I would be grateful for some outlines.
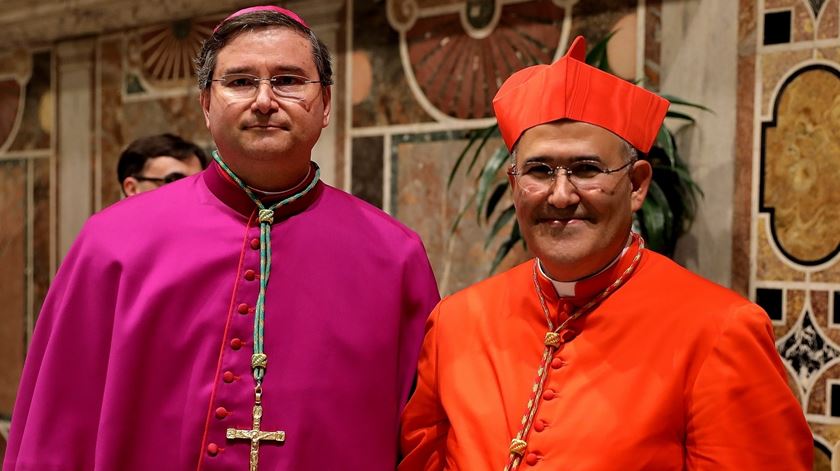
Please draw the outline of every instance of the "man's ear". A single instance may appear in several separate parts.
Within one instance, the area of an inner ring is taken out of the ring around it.
[[[330,120],[331,108],[331,86],[323,87],[322,96],[324,111],[322,126],[325,129],[328,125]]]
[[[131,196],[139,193],[139,183],[134,177],[128,176],[122,183],[122,187],[123,193],[127,196]]]
[[[209,116],[210,96],[210,87],[203,89],[199,95],[199,99],[201,106],[205,119],[205,125],[209,130],[210,124]]]
[[[631,207],[634,212],[640,210],[649,188],[652,177],[652,167],[648,161],[644,160],[639,160],[631,166],[630,177],[632,186],[631,199]]]

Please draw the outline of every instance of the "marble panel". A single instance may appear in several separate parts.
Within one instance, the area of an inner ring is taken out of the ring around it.
[[[828,308],[829,302],[829,292],[825,291],[810,291],[810,302],[817,325],[822,331],[824,335],[830,339],[836,345],[840,346],[840,326],[829,327],[829,324],[832,313],[830,313]]]
[[[11,134],[19,111],[20,103],[21,85],[14,79],[0,80],[0,148],[12,137]]]
[[[383,194],[384,144],[382,136],[373,136],[371,137],[360,137],[352,139],[352,166],[351,170],[352,194],[380,208],[383,208]]]
[[[835,216],[840,205],[840,192],[834,191],[836,182],[840,180],[840,160],[833,157],[840,154],[840,73],[824,67],[803,69],[785,83],[772,122],[766,123],[763,139],[762,199],[760,208],[771,215],[773,237],[785,256],[798,263],[809,264],[823,263],[840,250],[840,220]]]
[[[739,4],[738,23],[738,34],[739,56],[750,55],[755,53],[755,36],[757,28],[757,15],[756,11],[757,7],[755,0],[740,0]]]
[[[835,444],[840,442],[840,428],[835,424],[824,424],[812,422],[808,425],[810,425],[813,433],[816,435],[821,437],[830,443]],[[819,468],[822,470],[829,471],[832,468],[826,467],[824,468]],[[815,465],[815,470],[818,469]]]
[[[573,8],[573,14],[572,35],[583,35],[587,40],[590,46],[606,37],[610,32],[617,21],[626,15],[635,12],[637,5],[637,0],[590,0],[578,2]]]
[[[761,97],[761,112],[762,116],[768,116],[772,111],[772,105],[776,88],[785,76],[786,76],[800,64],[804,61],[809,60],[813,54],[811,50],[806,50],[802,51],[784,51],[760,55],[760,61]]]
[[[785,336],[798,322],[804,308],[806,294],[804,290],[799,290],[790,289],[785,290],[784,325],[773,325],[775,339],[779,339]]]
[[[19,130],[9,150],[15,151],[28,150],[45,150],[50,148],[53,119],[52,103],[53,99],[53,85],[51,81],[51,68],[52,54],[49,50],[33,54],[32,75],[26,86],[23,114]]]
[[[840,37],[840,0],[827,0],[823,6],[818,18],[817,39],[827,39]]]
[[[471,199],[475,186],[475,174],[466,175],[460,170],[451,186],[447,189],[447,180],[454,162],[466,144],[460,133],[451,133],[450,137],[426,135],[408,136],[394,140],[395,178],[392,186],[396,192],[394,213],[399,219],[418,232],[424,241],[442,295],[449,294],[487,277],[496,252],[504,237],[497,238],[485,249],[485,238],[489,231],[490,224],[483,221],[479,224]],[[528,258],[521,245],[517,245],[497,271],[500,272]],[[501,141],[497,139],[488,143],[483,152],[485,157],[501,145]],[[456,231],[451,231],[452,224],[462,208],[467,208]],[[506,195],[499,207],[506,207],[510,200]],[[505,236],[509,233],[509,225],[500,232]]]
[[[816,30],[814,16],[810,6],[803,1],[798,2],[794,5],[792,14],[793,18],[792,39],[793,42],[811,41],[816,38]]]
[[[24,358],[25,346],[25,305],[26,295],[25,276],[26,232],[25,228],[26,214],[26,161],[1,161],[0,166],[0,220],[5,221],[0,226],[0,298],[3,302],[0,306],[0,356],[3,360],[3,367],[0,371],[0,414],[7,416],[11,413]]]
[[[785,8],[791,8],[798,5],[798,4],[802,3],[802,0],[765,0],[764,5],[765,9],[769,10]],[[758,3],[753,0],[750,0],[754,3]]]
[[[812,273],[810,277],[810,281],[817,283],[836,283],[840,284],[840,263],[836,262],[822,270]]]
[[[421,107],[410,90],[405,75],[399,53],[399,33],[388,24],[385,5],[375,0],[356,0],[353,5],[353,52],[362,51],[370,62],[372,88],[368,96],[352,107],[352,127],[361,127],[428,122],[434,121]]]
[[[769,238],[769,230],[766,218],[762,218],[755,222],[758,233],[758,249],[756,262],[756,279],[759,281],[804,281],[806,277],[804,273],[793,268],[783,262],[772,248]]]
[[[658,90],[660,85],[661,71],[662,11],[662,0],[647,0],[645,7],[645,27],[644,50],[644,87],[654,90]]]
[[[831,47],[829,48],[820,48],[815,51],[815,59],[823,59],[837,63],[840,63],[840,47]]]
[[[750,236],[752,205],[751,201],[752,189],[753,139],[753,126],[755,98],[754,90],[755,70],[755,57],[752,53],[744,52],[743,44],[748,43],[750,39],[742,39],[739,48],[739,55],[737,69],[736,131],[734,169],[734,190],[732,204],[733,217],[732,224],[732,267],[731,288],[743,295],[748,293],[751,264],[750,245]],[[743,18],[743,4],[754,4],[749,0],[742,0],[741,21],[739,27],[739,35],[748,38],[754,33],[754,17],[752,22]],[[750,46],[754,49],[754,43]]]
[[[836,364],[823,371],[816,380],[810,392],[805,409],[809,414],[814,414],[826,416],[830,414],[827,393],[827,380],[831,379],[840,378],[840,364]]]
[[[99,93],[100,99],[98,145],[101,158],[101,170],[102,180],[100,189],[102,204],[106,206],[120,199],[122,193],[117,177],[117,165],[121,151],[129,143],[123,138],[122,121],[122,104],[121,86],[124,74],[123,67],[124,41],[121,37],[112,37],[99,42],[98,46],[99,74]]]
[[[33,166],[33,194],[34,208],[30,209],[35,214],[31,241],[33,248],[32,272],[33,276],[33,305],[31,311],[35,316],[39,313],[53,274],[50,269],[50,252],[52,235],[55,231],[50,219],[50,162],[48,158],[32,159],[29,164]]]

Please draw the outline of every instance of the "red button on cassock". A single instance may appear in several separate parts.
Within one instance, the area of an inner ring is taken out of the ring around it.
[[[235,375],[230,371],[225,371],[223,374],[223,381],[226,383],[232,383],[235,379]]]
[[[257,250],[260,248],[260,241],[258,238],[254,238],[250,240],[250,245],[252,249]]]
[[[528,465],[533,466],[537,464],[538,463],[540,456],[535,453],[530,453],[525,457],[525,461]]]
[[[545,430],[546,422],[539,419],[535,421],[533,425],[533,429],[537,432],[541,432]]]
[[[237,338],[235,338],[231,340],[230,345],[233,350],[238,350],[242,347],[243,343],[241,339]]]
[[[542,395],[542,398],[547,401],[549,401],[555,398],[557,393],[553,390],[549,389],[545,391],[544,391]]]
[[[215,415],[217,419],[223,419],[229,415],[229,413],[226,408],[222,407],[218,407],[215,411]]]
[[[566,364],[565,363],[562,359],[558,358],[554,358],[553,360],[552,358],[551,364],[550,364],[553,369],[558,369],[564,366]]]
[[[248,314],[249,310],[249,306],[247,304],[243,303],[238,305],[237,310],[240,314],[244,314],[242,315]]]
[[[208,455],[212,456],[216,456],[219,452],[219,448],[217,444],[213,443],[209,443],[207,446],[207,451]]]
[[[244,272],[244,278],[248,281],[253,281],[256,277],[256,273],[252,270],[249,269]]]

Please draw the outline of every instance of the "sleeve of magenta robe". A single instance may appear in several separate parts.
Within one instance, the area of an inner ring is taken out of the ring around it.
[[[812,437],[800,407],[790,393],[782,363],[775,348],[772,330],[767,315],[754,305],[750,304],[738,308],[726,321],[712,350],[704,361],[687,396],[686,453],[686,471],[715,470],[808,471],[812,470],[813,450]]]
[[[90,439],[99,433],[99,415],[107,370],[120,267],[102,254],[85,227],[63,262],[53,282],[39,316],[24,368],[12,418],[13,422],[3,469],[7,471],[71,471],[94,468],[96,440]]]
[[[403,370],[400,375],[403,380],[400,392],[400,406],[404,407],[408,399],[416,375],[418,357],[423,337],[423,328],[430,314],[440,299],[439,293],[434,275],[421,240],[415,236],[417,241],[415,248],[409,255],[404,270],[405,290],[403,313],[404,327],[401,331],[399,364]]]

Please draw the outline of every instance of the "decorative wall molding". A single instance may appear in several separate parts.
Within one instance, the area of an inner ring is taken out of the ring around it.
[[[65,40],[115,32],[139,26],[152,25],[216,13],[231,11],[242,7],[254,5],[254,1],[232,0],[216,0],[212,2],[193,0],[149,0],[142,2],[131,0],[79,0],[72,2],[61,0],[40,0],[36,2],[20,0],[6,0],[0,12],[0,30],[4,31],[5,40],[0,47],[0,51],[24,47],[38,47]],[[283,2],[272,2],[294,10],[311,24],[339,22],[339,13],[345,4],[345,0],[296,0]]]

